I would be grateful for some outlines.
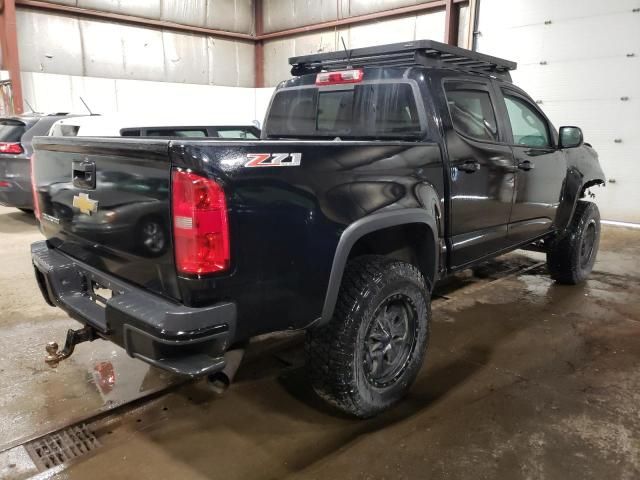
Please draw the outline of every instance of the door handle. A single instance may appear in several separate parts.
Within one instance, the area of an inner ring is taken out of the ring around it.
[[[517,168],[524,171],[529,171],[533,169],[534,169],[535,165],[529,160],[525,160],[523,161],[518,163]]]
[[[457,169],[468,173],[473,173],[479,170],[480,168],[480,163],[476,161],[472,160],[467,160],[469,161],[466,161],[462,164],[456,166]]]

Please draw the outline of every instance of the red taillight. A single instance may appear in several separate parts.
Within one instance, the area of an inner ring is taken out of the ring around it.
[[[20,154],[24,152],[22,145],[20,143],[10,142],[0,142],[0,154]]]
[[[6,188],[11,187],[11,183],[7,181],[0,181],[0,188]]]
[[[227,270],[230,265],[230,248],[226,198],[222,187],[215,181],[181,169],[173,169],[172,174],[172,201],[174,241],[176,265],[179,272],[189,274],[205,274]]]
[[[35,153],[31,158],[31,183],[33,199],[34,209],[34,214],[36,219],[40,220],[41,216],[38,193],[37,192],[37,185],[35,179],[34,167]]]
[[[358,83],[362,81],[364,73],[362,69],[353,69],[355,70],[350,70],[331,72],[322,72],[316,75],[316,85],[320,86],[327,85],[339,84]]]

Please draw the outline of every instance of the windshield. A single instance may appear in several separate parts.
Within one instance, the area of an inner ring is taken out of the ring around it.
[[[274,97],[266,124],[267,136],[271,138],[321,137],[330,138],[419,138],[422,131],[416,100],[413,90],[408,83],[370,83],[340,88],[333,87],[320,89],[316,87],[285,89],[278,91]]]
[[[22,136],[26,130],[26,126],[24,123],[17,120],[7,119],[2,119],[0,122],[0,141],[5,142],[20,142]]]

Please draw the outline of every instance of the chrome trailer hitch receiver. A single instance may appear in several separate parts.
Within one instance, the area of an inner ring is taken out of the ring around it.
[[[62,351],[58,352],[59,345],[55,342],[48,342],[45,348],[46,348],[47,355],[44,361],[52,368],[56,368],[59,362],[69,357],[73,352],[76,345],[83,342],[96,340],[97,336],[95,330],[91,326],[86,326],[81,329],[77,330],[68,329],[67,335],[64,347]]]

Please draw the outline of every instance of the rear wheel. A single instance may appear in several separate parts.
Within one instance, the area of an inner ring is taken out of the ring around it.
[[[559,283],[568,284],[576,284],[585,280],[593,269],[599,245],[600,235],[600,216],[598,208],[595,203],[584,201],[578,201],[573,217],[566,233],[552,243],[547,253],[547,264],[551,277]]]
[[[314,390],[325,400],[346,413],[360,417],[370,417],[386,409],[401,399],[411,386],[422,364],[429,335],[430,308],[429,293],[421,273],[413,265],[376,256],[355,258],[347,267],[333,318],[328,324],[308,331],[306,346],[311,379]]]

